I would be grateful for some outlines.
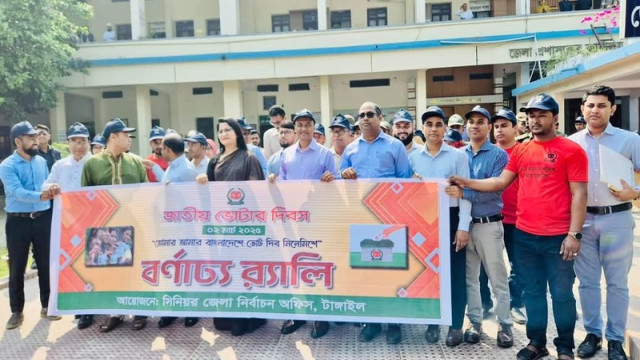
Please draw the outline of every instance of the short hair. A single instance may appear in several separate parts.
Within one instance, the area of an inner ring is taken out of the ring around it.
[[[250,131],[251,136],[252,135],[257,134],[259,134],[257,130],[253,129]]]
[[[35,127],[36,130],[44,130],[48,132],[49,134],[50,132],[50,128],[43,124],[37,124]]]
[[[286,116],[286,112],[285,111],[281,106],[277,105],[274,105],[269,108],[269,116],[273,117],[278,115],[284,117]]]
[[[172,150],[176,155],[180,155],[184,153],[185,149],[185,144],[183,138],[178,134],[168,134],[163,140],[163,146],[164,146]]]
[[[287,129],[295,130],[295,128],[292,122],[288,122],[281,124],[281,126],[279,127]]]
[[[583,96],[582,101],[583,105],[586,101],[588,96],[593,95],[603,95],[607,97],[611,104],[611,105],[615,105],[615,97],[616,99],[615,91],[611,87],[604,85],[600,85],[596,84],[587,90]]]

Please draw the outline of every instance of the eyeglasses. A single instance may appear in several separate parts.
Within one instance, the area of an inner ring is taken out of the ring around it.
[[[287,130],[280,130],[279,134],[280,136],[284,136],[289,135],[294,133],[294,131],[289,129],[285,129]]]
[[[370,111],[368,112],[364,112],[359,114],[358,116],[361,120],[362,119],[366,117],[369,118],[373,118],[378,114],[375,112]]]
[[[331,130],[331,135],[334,136],[341,136],[345,134],[347,130],[343,128],[341,129],[337,129]]]
[[[224,129],[219,129],[218,133],[220,134],[232,132],[234,130],[231,128],[222,128]]]

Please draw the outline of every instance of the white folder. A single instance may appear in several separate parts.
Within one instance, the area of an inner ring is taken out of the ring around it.
[[[624,179],[631,187],[635,187],[634,166],[630,159],[627,158],[608,147],[599,144],[600,176],[600,181],[607,184],[611,188],[616,191],[619,191],[623,189],[620,179]]]

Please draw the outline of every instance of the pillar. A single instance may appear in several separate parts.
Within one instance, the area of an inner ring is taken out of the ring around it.
[[[135,126],[137,130],[136,133],[137,138],[132,147],[132,151],[144,157],[150,154],[151,151],[149,145],[149,134],[151,127],[151,103],[150,99],[149,88],[145,86],[135,86],[134,97],[135,95],[136,113],[136,119]]]
[[[422,129],[422,122],[420,116],[426,111],[427,107],[427,77],[426,70],[422,69],[417,71],[416,76],[416,83],[415,87],[416,95],[416,129]]]
[[[220,31],[221,35],[237,35],[239,32],[239,0],[219,0]]]
[[[243,102],[243,97],[241,85],[240,81],[236,80],[223,81],[224,117],[231,118],[237,118],[242,117],[244,113]]]
[[[331,138],[329,134],[329,127],[333,118],[333,111],[331,97],[331,91],[330,84],[331,86],[331,81],[330,77],[325,75],[326,76],[320,76],[320,105],[321,119],[317,119],[325,128],[326,137],[328,142],[330,142]]]
[[[530,5],[530,1],[528,0],[516,0],[516,7],[515,12],[516,10],[516,15],[526,15],[531,13]]]
[[[131,28],[132,40],[138,40],[143,39],[147,37],[147,31],[145,1],[147,0],[130,0],[130,6]]]
[[[317,14],[318,26],[318,30],[327,30],[328,23],[327,18],[327,0],[317,0]]]
[[[96,133],[102,133],[106,124],[110,119],[106,119],[106,107],[105,100],[100,97],[96,97],[98,98],[93,98],[93,119]]]
[[[181,107],[183,95],[187,87],[185,84],[175,84],[173,91],[168,94],[169,98],[170,110],[170,117],[169,121],[165,124],[165,128],[173,129],[181,133],[185,133],[180,127],[181,111]]]
[[[630,96],[629,99],[629,131],[638,131],[640,125],[638,122],[640,118],[640,99],[637,95],[635,96]]]
[[[559,125],[558,129],[563,132],[564,132],[565,126],[565,100],[565,94],[561,93],[552,93],[548,95],[550,95],[555,99],[559,106],[558,119]]]
[[[56,107],[49,110],[49,122],[51,134],[51,142],[66,142],[66,132],[67,128],[66,123],[66,115],[65,96],[63,91],[58,90],[56,93]]]
[[[426,1],[424,0],[415,0],[415,23],[417,24],[421,24],[426,22]]]

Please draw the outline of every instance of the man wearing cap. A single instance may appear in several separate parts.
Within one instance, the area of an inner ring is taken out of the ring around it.
[[[268,113],[270,117],[270,122],[273,128],[267,130],[263,135],[264,157],[269,158],[274,154],[280,150],[279,141],[279,130],[280,126],[286,119],[286,115],[285,111],[281,106],[277,105],[272,105],[269,109]]]
[[[207,167],[210,159],[206,155],[206,151],[208,144],[206,137],[201,132],[196,132],[191,136],[186,139],[188,143],[188,147],[189,153],[191,157],[191,163],[195,168],[198,174],[206,174]]]
[[[123,184],[131,184],[147,182],[147,174],[143,165],[140,160],[127,152],[131,145],[131,139],[129,133],[133,132],[137,129],[127,127],[122,120],[116,118],[106,124],[103,133],[107,145],[106,150],[99,154],[93,156],[86,161],[83,167],[82,176],[82,186],[118,185]],[[107,332],[116,328],[123,320],[124,316],[112,316],[99,328],[103,332]],[[146,316],[134,316],[133,327],[136,331],[142,329],[146,326]]]
[[[448,145],[458,149],[464,147],[466,144],[463,142],[461,134],[457,131],[450,129],[449,128],[445,134],[443,141]]]
[[[106,30],[103,34],[103,41],[107,42],[111,42],[116,40],[116,35],[114,31],[111,23],[107,23],[106,26]]]
[[[421,146],[413,142],[414,126],[413,118],[409,112],[403,109],[401,109],[395,113],[392,122],[392,135],[403,143],[408,154],[409,154],[413,151],[418,150],[422,148]]]
[[[479,277],[481,265],[484,267],[490,281],[492,289],[497,301],[496,313],[500,326],[497,336],[497,345],[505,348],[513,346],[512,324],[507,273],[503,258],[504,242],[503,238],[502,191],[485,192],[483,193],[468,189],[463,190],[459,187],[448,187],[446,191],[448,195],[469,200],[472,204],[472,215],[471,237],[467,246],[466,274],[469,327],[464,334],[464,341],[474,344],[479,342],[482,331],[483,310],[481,298]],[[467,129],[471,142],[463,148],[469,159],[469,163],[471,179],[486,179],[499,176],[508,162],[508,156],[505,151],[490,143],[488,136],[491,129],[491,114],[479,105],[466,113]]]
[[[521,143],[529,141],[533,138],[533,134],[532,134],[528,124],[527,114],[523,112],[519,112],[516,116],[518,122],[516,129],[516,141]]]
[[[51,135],[49,129],[46,125],[38,124],[35,128],[38,133],[38,155],[42,156],[46,160],[48,169],[50,172],[52,167],[55,162],[61,159],[61,154],[58,150],[54,149],[50,146]]]
[[[390,123],[384,120],[381,120],[380,123],[380,127],[383,132],[388,135],[391,135],[392,127]]]
[[[465,199],[452,198],[449,203],[450,207],[449,215],[450,231],[450,279],[452,322],[446,340],[446,346],[458,346],[463,340],[462,329],[467,298],[466,282],[466,246],[469,239],[469,231],[471,220],[471,203]],[[446,178],[454,174],[464,177],[469,177],[469,167],[467,155],[442,142],[446,129],[444,112],[438,106],[431,106],[422,114],[423,126],[427,140],[424,147],[409,154],[409,160],[414,174],[421,178]],[[425,334],[426,340],[430,343],[438,343],[440,333],[438,325],[429,325]],[[449,130],[460,136],[458,132]]]
[[[584,130],[586,127],[586,122],[585,118],[581,115],[575,119],[575,123],[574,125],[577,133],[578,132]]]
[[[267,162],[265,158],[265,155],[261,149],[250,142],[250,134],[253,129],[250,125],[247,124],[245,118],[238,118],[237,121],[241,128],[247,147],[247,149],[251,151],[256,157],[260,163],[263,170],[263,173],[267,174]],[[278,128],[280,125],[278,123]]]
[[[323,125],[319,123],[315,125],[314,133],[313,136],[316,142],[324,147],[326,142],[325,129]]]
[[[572,141],[556,135],[555,128],[559,106],[553,98],[543,93],[534,97],[522,111],[527,113],[534,139],[515,148],[505,169],[498,177],[481,180],[466,179],[455,176],[450,178],[450,184],[485,192],[502,191],[518,177],[519,183],[516,226],[514,233],[515,252],[525,294],[525,306],[528,317],[526,327],[529,344],[517,353],[518,360],[531,360],[540,358],[548,355],[546,333],[548,315],[547,302],[547,284],[552,295],[553,313],[559,337],[553,339],[558,352],[558,359],[573,359],[574,335],[576,308],[572,289],[574,281],[573,262],[579,255],[581,231],[585,216],[587,195],[588,161],[584,150]]]
[[[579,255],[574,262],[574,269],[579,281],[579,292],[583,316],[582,317],[587,336],[579,346],[577,352],[578,356],[585,358],[592,357],[602,345],[603,330],[608,343],[608,359],[627,359],[622,345],[624,341],[629,304],[628,275],[633,259],[634,222],[631,201],[640,197],[640,188],[623,180],[610,185],[601,182],[601,147],[605,147],[630,160],[636,170],[640,169],[640,137],[633,133],[613,126],[609,121],[617,109],[615,104],[616,96],[614,90],[608,86],[596,85],[583,94],[581,110],[587,123],[586,130],[572,135],[569,139],[576,142],[586,151],[589,163],[589,175],[587,205],[587,211]],[[601,281],[602,271],[606,281],[606,312],[607,324],[604,330],[602,316]]]
[[[331,151],[333,154],[336,169],[340,168],[342,157],[345,149],[354,139],[353,127],[346,117],[341,114],[339,114],[334,117],[330,126],[331,142],[332,146]]]
[[[162,156],[162,141],[166,134],[166,132],[162,127],[158,126],[154,126],[150,131],[149,140],[152,152],[146,159],[158,165],[162,171],[166,170],[169,164]],[[151,168],[146,170],[149,182],[158,182],[161,180],[161,176],[156,176]]]
[[[273,173],[276,177],[280,175],[280,171],[282,156],[283,151],[290,146],[294,144],[297,140],[293,123],[287,122],[280,125],[279,135],[280,137],[279,142],[281,149],[270,157],[267,164],[268,172],[267,179]]]
[[[357,138],[361,136],[362,132],[359,125],[360,125],[360,122],[358,121],[356,121],[354,125],[352,127],[354,131],[354,137]]]
[[[60,316],[49,316],[47,310],[50,292],[49,267],[49,258],[51,221],[50,200],[60,192],[60,186],[52,183],[46,191],[40,190],[49,173],[45,159],[37,155],[38,151],[38,133],[29,122],[24,121],[14,125],[10,132],[10,138],[16,150],[0,164],[0,179],[4,185],[5,196],[6,226],[6,239],[9,258],[9,294],[11,315],[6,325],[7,330],[17,328],[23,321],[23,311],[25,302],[24,287],[24,273],[28,259],[30,246],[33,246],[34,258],[39,265],[37,269],[40,293],[40,301],[42,308],[39,316],[52,320],[59,320]]]
[[[339,174],[342,179],[375,178],[408,178],[412,176],[411,168],[408,161],[407,153],[402,143],[393,137],[386,134],[381,130],[382,112],[379,106],[373,102],[367,101],[360,106],[358,117],[363,134],[345,148]],[[368,342],[374,339],[382,330],[381,324],[375,323],[363,324],[359,339],[364,342]],[[400,324],[389,324],[386,335],[388,344],[398,344],[402,339]]]
[[[101,153],[106,147],[106,143],[103,135],[99,133],[100,134],[96,134],[90,144],[91,146],[91,151],[92,155],[95,155]]]

